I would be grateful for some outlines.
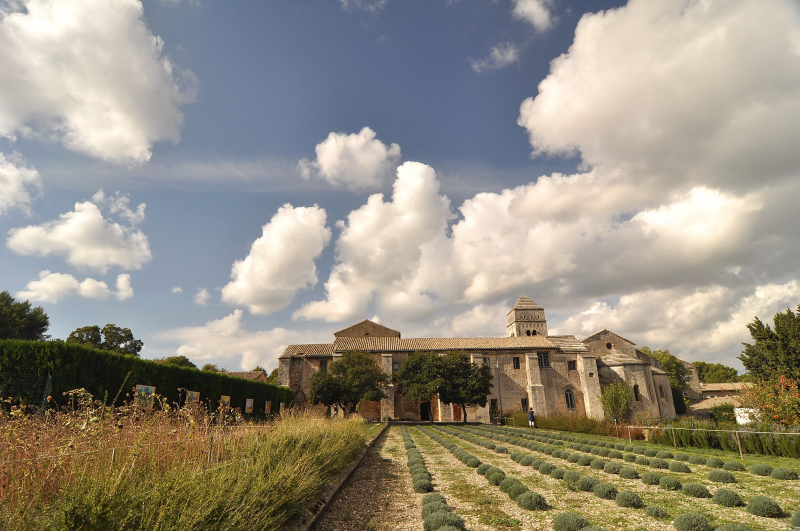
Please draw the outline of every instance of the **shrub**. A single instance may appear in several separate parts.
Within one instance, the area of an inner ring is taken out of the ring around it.
[[[774,469],[770,476],[770,477],[774,479],[787,480],[798,480],[798,474],[794,470],[784,467],[779,467]]]
[[[749,513],[758,516],[773,518],[779,518],[783,516],[783,511],[779,505],[775,501],[768,497],[764,496],[753,496],[748,502],[746,509]]]
[[[590,525],[590,522],[578,514],[570,512],[565,512],[554,517],[552,524],[554,531],[579,531]]]
[[[656,455],[654,456],[663,459],[672,459],[674,456],[672,452],[666,451],[658,451]]]
[[[642,482],[648,485],[658,485],[661,479],[661,475],[655,472],[648,471],[642,474]]]
[[[694,483],[688,483],[683,485],[682,490],[683,494],[697,498],[711,498],[712,496],[706,487],[700,484]]]
[[[721,526],[715,528],[715,531],[753,531],[751,528],[739,523],[732,523],[728,524],[725,524]]]
[[[530,466],[533,460],[534,459],[530,456],[524,456],[520,459],[519,463],[523,466]]]
[[[504,446],[501,446],[497,445],[499,446],[495,446],[494,450],[496,453],[500,453],[504,454],[508,453],[508,449]]]
[[[719,469],[723,468],[724,464],[724,463],[721,459],[714,457],[712,457],[707,460],[705,464],[709,467]]]
[[[599,481],[595,478],[591,476],[583,476],[577,481],[576,485],[580,491],[592,492],[594,487]]]
[[[519,495],[516,500],[518,506],[527,510],[545,510],[549,507],[545,499],[542,495],[531,491],[528,491]]]
[[[615,499],[618,493],[616,487],[608,483],[597,483],[592,490],[595,496],[605,499]]]
[[[593,459],[590,464],[590,468],[598,470],[602,470],[605,466],[606,462],[601,459]]]
[[[563,479],[566,483],[575,484],[583,476],[579,472],[573,471],[566,471],[564,474]]]
[[[616,459],[621,459],[623,458],[623,454],[620,452],[615,450],[610,452],[609,457]]]
[[[733,471],[746,471],[744,464],[738,461],[728,461],[724,463],[723,468],[724,470]]]
[[[623,459],[627,462],[635,462],[635,461],[637,457],[635,454],[625,454],[623,457]]]
[[[635,458],[635,464],[648,466],[650,464],[650,460],[648,458],[641,456]]]
[[[433,486],[430,480],[424,478],[420,478],[413,481],[413,487],[415,491],[420,493],[425,492],[429,492],[433,490]]]
[[[615,499],[616,504],[622,507],[637,508],[642,508],[644,505],[644,503],[640,497],[635,493],[631,491],[623,491],[618,493]]]
[[[691,512],[678,515],[674,520],[673,525],[677,531],[713,531],[713,529],[706,517],[699,513]]]
[[[442,529],[446,526],[450,526],[459,530],[465,530],[465,525],[463,519],[459,516],[451,512],[437,512],[431,514],[426,518],[424,520],[423,527],[424,531],[434,531]]]
[[[682,462],[676,461],[671,461],[668,467],[671,472],[680,473],[691,473],[689,466]]]
[[[632,452],[633,450],[633,446],[629,446],[625,445],[623,450],[626,452]]]
[[[481,461],[476,457],[473,456],[468,458],[465,464],[470,468],[474,468],[478,467],[481,463]]]
[[[647,449],[644,451],[644,455],[648,457],[656,457],[658,452],[656,450],[652,449]]]
[[[794,514],[791,519],[790,524],[794,527],[800,527],[800,509],[794,513]]]
[[[489,470],[492,466],[486,463],[483,463],[477,467],[476,470],[477,473],[483,475]]]
[[[654,458],[650,460],[650,466],[655,468],[664,469],[668,469],[669,467],[669,463],[665,460],[658,458]]]
[[[710,472],[708,476],[709,480],[720,483],[736,483],[736,479],[730,472],[719,469],[715,469]]]
[[[521,484],[521,480],[514,478],[507,477],[498,485],[501,492],[507,493],[510,487],[515,484]]]
[[[499,486],[506,477],[505,473],[499,469],[492,470],[494,471],[487,472],[486,477],[490,484],[494,486]]]
[[[766,464],[760,463],[756,463],[751,466],[749,470],[751,474],[762,476],[770,476],[773,471],[772,467]]]
[[[689,463],[694,464],[701,465],[705,465],[707,464],[707,460],[705,457],[697,455],[691,455],[689,458]]]
[[[628,467],[620,468],[619,474],[621,478],[626,479],[639,479],[639,475],[636,469]]]
[[[568,462],[573,463],[577,463],[582,456],[581,455],[576,453],[571,453],[567,459]]]
[[[564,473],[565,475],[565,470],[560,468],[555,468],[550,472],[550,476],[554,478],[555,479],[563,479]]]
[[[605,529],[599,526],[593,525],[589,525],[589,526],[581,528],[581,530],[579,531],[605,531]]]
[[[690,457],[688,454],[682,452],[678,452],[674,454],[674,459],[680,461],[685,461],[683,462],[689,461]]]
[[[591,457],[587,456],[581,456],[577,462],[578,465],[583,466],[588,466],[593,460]]]
[[[635,446],[632,451],[636,454],[643,455],[645,454],[646,448],[644,447],[639,446]]]
[[[720,488],[714,492],[712,500],[715,504],[727,507],[736,507],[745,505],[740,495],[734,491],[728,489]]]
[[[607,448],[604,448],[600,450],[598,455],[599,455],[603,457],[608,457],[612,451]]]
[[[424,506],[430,503],[435,503],[433,502],[439,503],[446,504],[446,500],[442,494],[437,492],[433,492],[425,495],[422,499],[422,505]]]
[[[519,482],[509,487],[506,493],[511,500],[516,500],[522,493],[529,492],[529,488],[520,482]]]
[[[545,462],[543,462],[539,465],[538,469],[540,473],[545,474],[550,474],[550,472],[556,468],[555,465]]]
[[[670,516],[668,511],[664,508],[660,506],[654,505],[646,507],[645,512],[648,516],[661,519],[667,518]]]
[[[659,483],[659,488],[666,490],[672,490],[674,491],[681,490],[682,486],[681,482],[676,478],[669,476],[661,476]]]
[[[610,474],[619,474],[620,470],[622,469],[622,465],[618,463],[614,462],[609,462],[604,466],[603,471]]]
[[[446,503],[438,502],[431,502],[433,503],[424,504],[421,513],[423,520],[428,516],[433,513],[440,512],[451,512],[450,507]]]

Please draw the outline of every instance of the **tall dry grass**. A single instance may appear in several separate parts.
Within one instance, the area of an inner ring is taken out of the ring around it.
[[[4,415],[0,420],[0,527],[4,530],[64,530],[91,529],[238,530],[275,529],[298,512],[359,453],[366,441],[359,420],[332,422],[301,415],[287,416],[267,426],[250,426],[240,421],[222,427],[200,409],[171,411],[167,408],[143,414],[132,407],[104,411],[98,403],[84,396],[78,407],[44,415]]]

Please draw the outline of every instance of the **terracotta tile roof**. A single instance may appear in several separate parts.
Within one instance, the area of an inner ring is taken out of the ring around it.
[[[527,336],[523,337],[481,338],[414,338],[404,339],[389,337],[374,337],[354,338],[342,337],[336,338],[333,347],[336,352],[343,352],[349,350],[355,350],[379,352],[395,352],[399,351],[410,352],[419,351],[477,350],[549,348],[555,348],[555,345],[542,336]]]
[[[543,310],[543,308],[528,297],[523,295],[518,300],[512,309],[512,310]]]
[[[745,382],[737,382],[733,383],[701,383],[701,391],[730,391],[734,390],[739,391],[747,387],[750,387],[752,384]]]
[[[228,371],[230,372],[222,373],[228,376],[242,378],[253,381],[267,381],[267,375],[262,371],[250,371],[236,372]]]
[[[610,333],[629,343],[633,345],[635,345],[635,343],[607,329],[602,330],[594,333],[588,336],[581,341],[585,342],[594,338],[599,335],[605,333]]]
[[[307,344],[289,345],[279,357],[280,358],[286,358],[294,356],[331,356],[334,352],[332,343],[325,344]]]
[[[648,365],[646,362],[632,356],[627,355],[614,348],[612,348],[608,353],[597,359],[598,364],[604,364],[608,366],[635,365]]]
[[[547,340],[555,345],[560,352],[573,353],[590,352],[583,343],[576,339],[575,335],[557,335],[555,336],[547,336]]]

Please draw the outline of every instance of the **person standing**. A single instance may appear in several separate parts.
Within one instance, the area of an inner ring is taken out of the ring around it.
[[[528,416],[529,426],[531,428],[535,427],[535,421],[534,412],[532,407],[530,407],[528,412]]]
[[[339,405],[335,404],[333,406],[333,412],[332,419],[333,419],[337,418],[338,412],[338,406]]]

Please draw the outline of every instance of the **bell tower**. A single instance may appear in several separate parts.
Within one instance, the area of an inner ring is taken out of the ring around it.
[[[537,335],[541,335],[547,337],[548,334],[544,309],[528,297],[523,295],[518,300],[512,309],[507,315],[507,332],[509,337],[519,337]]]

